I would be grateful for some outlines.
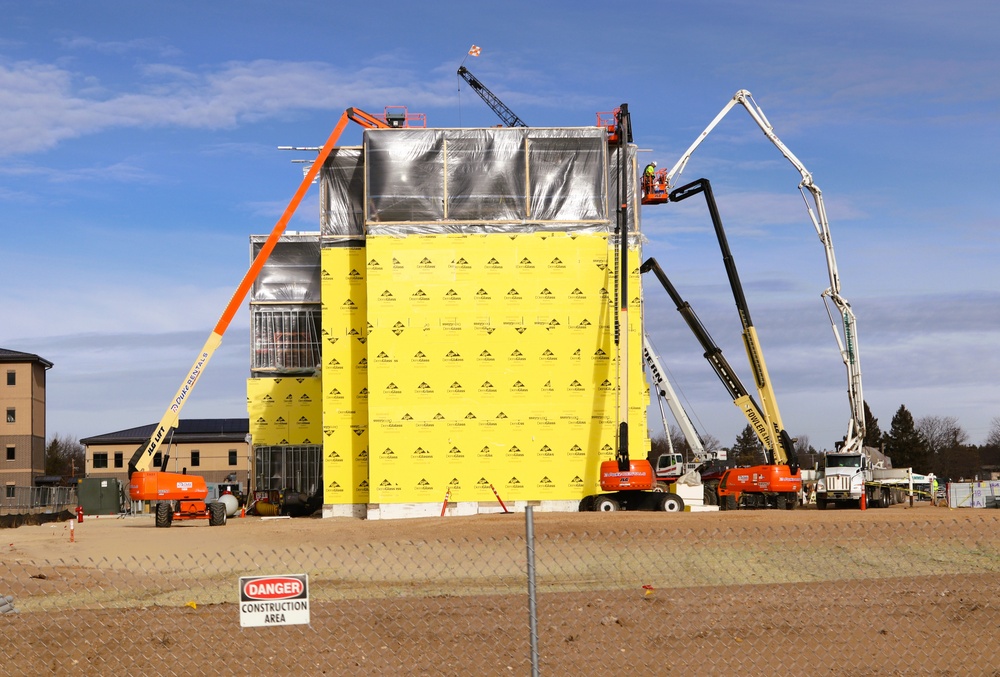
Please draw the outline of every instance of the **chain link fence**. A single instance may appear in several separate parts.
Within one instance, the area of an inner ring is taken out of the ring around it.
[[[423,539],[286,549],[270,549],[266,543],[234,553],[180,553],[161,557],[32,562],[0,557],[0,595],[14,598],[7,613],[0,614],[0,671],[4,674],[116,674],[175,675],[268,672],[322,675],[528,675],[633,674],[998,675],[996,651],[1000,637],[1000,520],[988,512],[926,522],[907,515],[872,526],[855,517],[822,525],[726,519],[708,528],[686,529],[682,524],[647,530],[607,526],[593,515],[575,531],[525,530],[525,536]],[[242,628],[238,578],[245,575],[307,574],[310,623]],[[537,629],[537,664],[533,663],[533,631]],[[529,559],[534,585],[529,599]]]

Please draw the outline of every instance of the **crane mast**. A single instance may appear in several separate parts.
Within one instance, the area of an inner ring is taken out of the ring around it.
[[[798,187],[813,226],[824,248],[830,286],[821,294],[841,356],[847,370],[848,392],[851,416],[843,445],[843,451],[861,452],[866,431],[860,361],[858,349],[856,318],[849,302],[841,294],[841,285],[828,221],[821,191],[804,165],[774,133],[773,127],[748,90],[740,89],[684,153],[666,175],[667,190],[671,189],[694,152],[707,136],[736,105],[742,105],[764,134],[802,176]]]

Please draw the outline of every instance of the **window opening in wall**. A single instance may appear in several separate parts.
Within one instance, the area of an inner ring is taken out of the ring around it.
[[[123,468],[123,452],[114,452],[114,468]]]
[[[7,499],[15,498],[16,494],[15,490],[16,490],[14,483],[8,483],[6,486],[6,493],[5,495]]]
[[[303,445],[301,446],[263,446],[254,448],[255,457],[256,481],[255,485],[260,490],[289,490],[312,494],[320,489],[322,465],[322,447],[318,445]]]
[[[191,466],[196,467],[200,466],[200,450],[191,450]]]
[[[228,452],[228,466],[236,466],[238,463],[238,452],[234,449],[230,449]]]
[[[295,308],[268,306],[255,306],[251,308],[253,326],[252,341],[252,363],[251,370],[255,372],[314,373],[321,367],[321,336],[320,332],[321,308],[316,304],[308,307]]]
[[[10,408],[10,407],[6,409],[6,417],[7,423],[16,423],[16,413],[15,408]]]
[[[12,386],[16,385],[16,372],[12,370],[7,371],[7,385]]]
[[[98,452],[93,454],[93,469],[104,469],[108,468],[108,454],[104,452]]]
[[[6,460],[10,461],[14,461],[16,457],[16,447],[12,446],[6,446]]]

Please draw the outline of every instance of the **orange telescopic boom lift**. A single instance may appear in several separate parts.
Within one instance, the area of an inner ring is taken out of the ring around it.
[[[424,119],[422,114],[409,114],[404,107],[386,107],[383,117],[375,116],[356,108],[346,109],[301,181],[300,185],[250,266],[159,422],[146,442],[136,449],[128,464],[129,492],[131,500],[156,501],[156,527],[169,527],[174,519],[208,519],[212,526],[226,524],[225,504],[219,503],[206,504],[207,488],[204,477],[166,471],[169,456],[164,454],[160,470],[149,470],[156,453],[171,432],[179,423],[180,412],[210,360],[222,341],[223,336],[308,190],[348,124],[352,121],[367,129],[415,126]]]

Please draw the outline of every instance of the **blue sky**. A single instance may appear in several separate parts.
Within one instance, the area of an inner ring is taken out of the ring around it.
[[[5,292],[0,303],[0,347],[40,354],[56,364],[49,374],[48,433],[80,438],[158,420],[249,264],[248,235],[269,232],[302,177],[296,154],[275,150],[278,145],[320,146],[346,106],[377,112],[393,104],[426,114],[430,126],[494,126],[498,119],[454,74],[473,42],[484,51],[466,65],[531,126],[591,126],[597,113],[628,102],[641,159],[669,167],[738,89],[750,89],[784,142],[803,161],[824,193],[845,296],[857,313],[865,397],[884,431],[902,403],[916,416],[955,416],[974,444],[982,442],[1000,408],[1000,318],[997,165],[1000,148],[1000,5],[976,1],[801,4],[791,1],[671,3],[400,3],[393,6],[310,2],[0,2],[0,211]],[[819,294],[829,285],[822,251],[797,190],[798,175],[738,107],[713,132],[689,162],[682,179],[711,179],[787,427],[819,448],[830,448],[847,428],[846,374]],[[658,259],[749,386],[737,317],[703,202],[643,208],[644,254]],[[745,425],[664,292],[649,279],[646,289],[646,326],[699,429],[729,445]],[[182,413],[186,417],[245,417],[249,315],[242,311]],[[317,199],[310,194],[289,227],[293,230],[317,229]],[[349,128],[341,143],[359,143],[361,131]]]

